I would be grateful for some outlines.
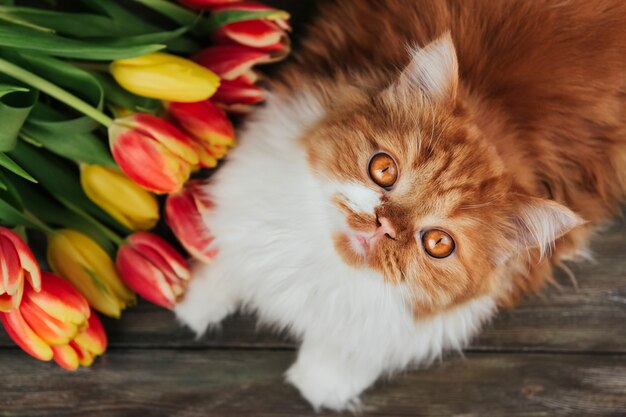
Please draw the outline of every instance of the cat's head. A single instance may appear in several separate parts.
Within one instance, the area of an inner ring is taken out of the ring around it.
[[[417,312],[427,313],[439,311],[482,295],[501,292],[504,284],[496,272],[513,257],[525,255],[529,251],[546,252],[556,239],[580,223],[580,219],[570,210],[552,201],[531,197],[518,186],[493,147],[472,122],[468,110],[458,97],[458,66],[454,46],[449,36],[445,36],[421,49],[412,50],[412,60],[391,85],[375,92],[353,89],[307,137],[309,161],[320,180],[328,198],[334,247],[345,263],[357,268],[372,268],[391,284],[401,283],[409,289]]]

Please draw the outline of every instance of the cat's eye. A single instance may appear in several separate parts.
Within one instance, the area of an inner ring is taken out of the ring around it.
[[[445,258],[451,255],[455,249],[455,243],[452,237],[446,232],[440,229],[429,229],[422,233],[422,243],[425,250],[431,257],[438,258]]]
[[[368,171],[370,178],[379,186],[387,189],[392,187],[398,179],[398,168],[394,159],[388,154],[384,152],[379,152],[372,157],[369,162]]]

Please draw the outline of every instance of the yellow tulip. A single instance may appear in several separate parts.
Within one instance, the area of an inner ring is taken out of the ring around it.
[[[187,59],[166,53],[156,52],[139,57],[114,61],[111,66],[110,71],[117,82],[127,90],[138,95],[162,100],[180,102],[195,102],[205,100],[212,96],[220,85],[220,78],[214,73],[208,69]]]
[[[68,229],[64,229],[51,234],[48,241],[48,250],[47,254],[48,262],[54,272],[70,281],[83,295],[94,309],[108,316],[118,318],[124,308],[135,303],[136,299],[135,295],[124,285],[116,271],[114,263],[108,254],[93,240],[84,234]]]
[[[80,174],[81,185],[87,196],[95,203],[125,226],[133,230],[147,230],[153,228],[159,218],[159,211],[156,197],[125,176],[121,171],[108,167],[96,165],[81,165]]]

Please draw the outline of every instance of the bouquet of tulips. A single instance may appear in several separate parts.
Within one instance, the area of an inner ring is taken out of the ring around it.
[[[107,337],[96,312],[119,319],[123,310],[136,302],[136,295],[170,309],[183,294],[190,275],[187,258],[175,248],[180,246],[201,263],[212,260],[211,237],[201,218],[212,205],[202,192],[201,181],[236,144],[233,126],[227,115],[244,115],[265,98],[254,66],[279,61],[290,53],[288,14],[260,3],[228,0],[76,0],[70,11],[43,0],[40,7],[0,0],[0,317],[8,335],[27,353],[41,360],[52,360],[69,370],[88,365],[106,350]],[[175,235],[179,243],[169,242],[153,230]],[[149,22],[141,16],[154,16]],[[166,222],[159,222],[162,211]]]

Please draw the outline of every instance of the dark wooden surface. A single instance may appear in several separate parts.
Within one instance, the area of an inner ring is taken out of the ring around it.
[[[381,381],[364,395],[363,416],[626,416],[626,222],[619,221],[594,242],[595,262],[570,266],[578,281],[578,289],[574,288],[566,274],[556,274],[561,288],[552,287],[512,311],[501,312],[463,355],[453,354],[427,369],[407,372],[389,381]],[[55,364],[37,362],[22,352],[0,330],[0,416],[142,416],[305,416],[314,414],[293,388],[282,383],[282,375],[295,357],[294,342],[263,329],[256,329],[253,318],[237,317],[226,321],[222,330],[197,340],[187,331],[179,327],[170,312],[143,303],[125,313],[121,321],[104,320],[110,339],[110,350],[90,368],[71,373],[60,370]],[[311,1],[276,0],[270,2],[294,12],[297,33],[313,9]]]

